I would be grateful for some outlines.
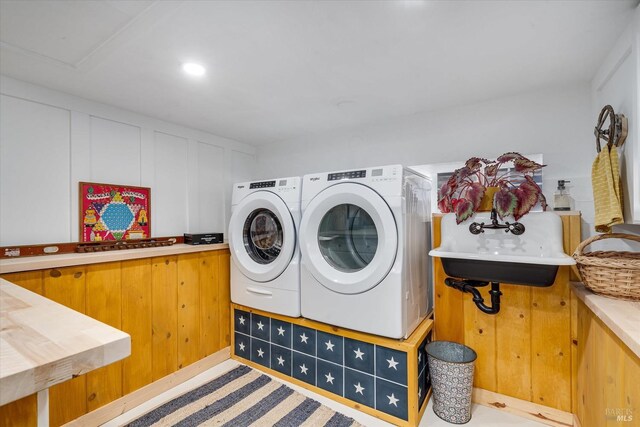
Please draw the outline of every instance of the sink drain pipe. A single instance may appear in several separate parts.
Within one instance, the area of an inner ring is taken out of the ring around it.
[[[445,278],[445,284],[450,287],[461,291],[464,293],[471,293],[473,296],[473,301],[478,308],[478,309],[487,314],[497,314],[500,309],[500,297],[502,293],[499,289],[499,282],[491,282],[450,278]],[[489,306],[484,303],[484,299],[477,288],[489,285],[491,283],[491,289],[489,292],[491,299],[491,305]]]

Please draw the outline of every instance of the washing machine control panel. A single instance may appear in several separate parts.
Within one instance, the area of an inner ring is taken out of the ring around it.
[[[361,178],[365,178],[366,176],[366,170],[359,170],[357,171],[349,171],[345,172],[333,173],[328,174],[328,176],[327,180],[329,181],[347,179]]]
[[[271,181],[267,181],[250,183],[250,189],[263,188],[269,188],[274,187],[276,186],[276,182],[277,181],[273,180]]]

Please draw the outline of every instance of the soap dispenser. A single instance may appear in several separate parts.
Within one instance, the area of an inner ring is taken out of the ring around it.
[[[554,195],[554,211],[567,211],[571,210],[571,198],[568,191],[565,186],[565,184],[571,182],[567,180],[558,180],[557,182],[558,184],[557,189]]]

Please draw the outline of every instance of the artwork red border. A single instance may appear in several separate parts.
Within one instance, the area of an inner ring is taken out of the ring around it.
[[[145,187],[88,182],[79,182],[79,242],[113,241],[141,239],[151,237],[151,188]]]

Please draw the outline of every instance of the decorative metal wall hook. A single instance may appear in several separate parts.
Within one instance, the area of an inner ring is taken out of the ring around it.
[[[605,141],[610,150],[612,146],[621,147],[624,143],[628,133],[628,119],[622,114],[615,114],[615,113],[611,105],[606,105],[600,112],[596,126],[594,129],[594,134],[596,137],[596,146],[598,154],[601,150],[601,140]],[[604,126],[608,119],[609,125],[606,129]]]

